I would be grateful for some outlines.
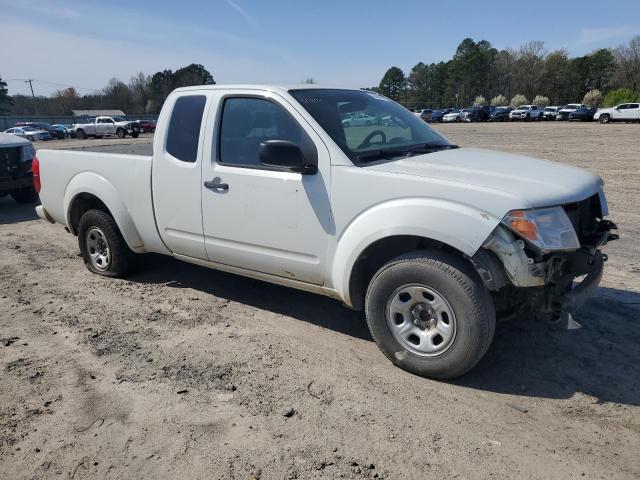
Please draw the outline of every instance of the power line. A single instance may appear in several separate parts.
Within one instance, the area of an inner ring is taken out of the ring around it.
[[[38,79],[14,78],[10,79],[6,79],[5,81],[23,81],[28,83],[34,81],[51,85],[63,87],[69,87],[74,88],[78,90],[85,90],[92,91],[101,90],[97,88],[81,87],[68,84],[64,84]]]

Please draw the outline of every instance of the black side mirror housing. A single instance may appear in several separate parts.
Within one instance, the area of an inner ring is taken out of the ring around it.
[[[317,160],[307,161],[301,148],[295,143],[285,140],[268,140],[260,143],[259,150],[259,157],[261,162],[266,165],[277,167],[281,167],[304,174],[315,174],[317,171]]]

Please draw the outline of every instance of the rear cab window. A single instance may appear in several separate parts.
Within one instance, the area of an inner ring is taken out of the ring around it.
[[[186,95],[178,98],[174,104],[167,133],[166,144],[166,151],[178,160],[191,163],[196,162],[197,158],[200,133],[204,110],[206,102],[206,96],[202,95]]]

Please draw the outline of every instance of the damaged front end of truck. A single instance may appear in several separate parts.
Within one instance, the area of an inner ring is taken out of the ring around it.
[[[602,278],[604,263],[608,257],[601,250],[607,243],[618,238],[616,224],[604,218],[608,212],[603,193],[598,193],[584,200],[559,206],[527,210],[514,210],[509,212],[484,243],[482,247],[471,259],[493,297],[497,315],[503,317],[532,313],[569,328],[576,325],[571,315],[593,295]]]

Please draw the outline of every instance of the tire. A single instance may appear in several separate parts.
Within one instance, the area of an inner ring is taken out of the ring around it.
[[[118,138],[120,139],[124,139],[126,136],[126,132],[122,129],[118,129],[116,133]]]
[[[385,265],[375,274],[368,288],[365,301],[365,310],[368,327],[374,340],[385,355],[398,367],[421,376],[442,379],[458,378],[475,366],[488,350],[494,334],[496,319],[492,300],[484,285],[472,266],[454,255],[439,251],[420,251],[398,257]],[[442,309],[435,310],[431,305],[438,301]],[[401,332],[400,327],[406,324],[407,331]]]
[[[31,203],[35,202],[38,198],[38,193],[36,192],[34,187],[30,185],[31,186],[24,187],[20,189],[12,191],[11,194],[12,198],[18,203],[24,204]]]
[[[86,139],[87,137],[84,131],[84,130],[80,130],[82,129],[76,131],[76,138],[81,139]]]
[[[35,141],[34,140],[34,137],[32,136],[27,136],[27,140],[31,142]]]
[[[461,118],[459,117],[460,116],[456,117],[455,121],[457,122],[461,122]]]
[[[139,137],[139,133],[137,132],[133,132],[131,136],[133,137],[131,138],[137,138]]]
[[[605,114],[604,114],[600,116],[599,120],[601,124],[606,124],[610,123],[611,120],[609,115]]]
[[[78,230],[78,240],[81,253],[86,267],[92,272],[102,276],[119,278],[127,275],[132,269],[135,258],[134,252],[129,248],[121,234],[115,220],[108,214],[100,210],[93,209],[84,213],[80,220]]]

